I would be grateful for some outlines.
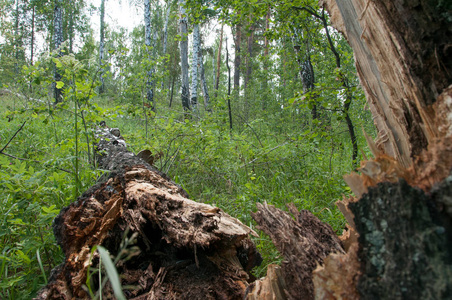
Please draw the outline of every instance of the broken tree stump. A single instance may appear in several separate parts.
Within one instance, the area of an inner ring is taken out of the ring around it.
[[[314,299],[314,286],[312,280],[312,273],[318,264],[323,264],[323,260],[331,253],[345,253],[341,242],[330,226],[322,222],[307,210],[298,211],[293,204],[289,205],[289,209],[294,218],[290,214],[270,205],[257,203],[257,212],[252,214],[253,219],[258,223],[258,228],[270,236],[277,249],[285,258],[281,265],[281,271],[270,267],[266,279],[252,284],[249,289],[246,299]]]
[[[160,172],[126,149],[125,144],[118,131],[106,128],[101,131],[102,137],[98,145],[100,167],[111,171],[108,175],[104,175],[96,185],[91,188],[69,206],[62,209],[53,224],[54,234],[65,255],[65,261],[53,270],[50,281],[38,294],[37,299],[89,299],[86,288],[88,273],[99,267],[99,256],[96,251],[92,256],[91,249],[97,245],[101,245],[114,255],[121,251],[120,247],[124,232],[128,232],[128,237],[136,235],[135,249],[128,259],[121,260],[116,264],[125,296],[130,299],[243,299],[248,283],[250,270],[261,262],[261,258],[249,236],[256,233],[236,219],[226,214],[219,208],[189,200],[186,192]],[[114,299],[112,286],[108,282],[102,290],[103,298]],[[91,288],[95,291],[99,288],[99,282],[93,280]]]

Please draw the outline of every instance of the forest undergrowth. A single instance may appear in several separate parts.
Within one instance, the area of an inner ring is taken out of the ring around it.
[[[26,299],[33,296],[48,280],[51,269],[63,261],[63,256],[54,239],[51,224],[60,209],[75,200],[78,195],[93,185],[104,171],[96,169],[93,160],[94,131],[99,121],[105,120],[108,126],[119,128],[130,150],[135,153],[148,148],[156,157],[154,165],[183,187],[192,199],[218,206],[255,230],[255,224],[250,215],[257,202],[271,204],[283,209],[291,201],[300,209],[307,209],[332,226],[339,235],[346,223],[333,202],[351,193],[341,177],[353,169],[346,127],[339,120],[333,120],[326,125],[319,122],[306,121],[308,113],[289,105],[285,108],[254,112],[246,121],[243,116],[235,115],[236,127],[230,131],[224,97],[218,99],[213,110],[219,113],[198,112],[188,116],[177,106],[171,109],[162,105],[157,116],[140,104],[125,104],[124,99],[94,97],[85,103],[79,103],[77,134],[75,134],[74,105],[70,98],[54,107],[45,101],[41,103],[14,93],[4,93],[1,98],[0,139],[4,155],[0,155],[1,231],[1,272],[0,293],[3,299]],[[261,233],[254,241],[264,258],[264,263],[254,271],[257,276],[264,276],[267,265],[281,259],[268,237]],[[364,139],[360,136],[359,144],[364,145]],[[78,180],[73,178],[78,167]]]

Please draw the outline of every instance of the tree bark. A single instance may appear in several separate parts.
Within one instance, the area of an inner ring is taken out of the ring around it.
[[[30,51],[30,64],[33,65],[34,63],[34,52],[35,34],[35,7],[33,4],[32,9],[31,32]]]
[[[245,83],[244,81],[245,86],[245,90],[247,89],[250,78],[251,80],[252,70],[252,61],[253,53],[254,33],[254,26],[252,23],[249,30],[249,34],[247,38],[247,48],[248,54],[246,58],[246,70]],[[250,22],[252,22],[252,15],[250,18]]]
[[[15,13],[15,23],[14,28],[15,26],[14,35],[14,48],[15,54],[14,52],[15,60],[14,66],[15,70],[15,76],[19,75],[19,63],[18,65],[19,59],[19,23],[20,19],[19,8],[19,0],[16,0]]]
[[[263,86],[264,94],[262,98],[262,110],[266,110],[267,106],[267,101],[268,101],[267,97],[268,83],[269,78],[268,73],[268,67],[270,62],[269,59],[269,40],[267,36],[267,34],[269,31],[270,26],[271,8],[269,7],[267,11],[265,23],[264,40],[264,79]]]
[[[126,253],[116,263],[117,270],[121,275],[122,290],[128,299],[243,299],[252,268],[261,262],[260,256],[248,236],[255,232],[218,208],[189,200],[185,191],[148,163],[153,160],[150,151],[137,157],[128,151],[118,129],[103,129],[97,131],[101,139],[97,147],[100,152],[99,167],[112,172],[103,176],[98,183],[83,194],[79,199],[63,209],[55,219],[53,227],[55,236],[65,255],[65,262],[53,270],[48,284],[38,294],[37,299],[91,299],[83,287],[87,282],[87,276],[99,268],[99,253],[89,250],[100,244],[113,255],[121,252]],[[102,290],[102,299],[113,299],[113,290],[109,281]],[[131,247],[121,246],[125,238],[136,240]],[[90,284],[95,293],[99,284],[94,280]]]
[[[226,60],[226,64],[228,72],[228,88],[227,101],[228,107],[229,123],[230,131],[232,132],[233,127],[232,118],[231,99],[231,72],[229,64],[229,54],[227,42],[227,36],[226,38]]]
[[[200,45],[200,39],[199,24],[194,24],[193,35],[193,42],[192,61],[192,65],[191,74],[192,78],[191,95],[191,102],[192,110],[196,112],[197,110],[197,98],[198,76],[199,59]]]
[[[163,48],[163,56],[165,56],[167,51],[167,47],[168,29],[169,18],[171,11],[171,0],[168,0],[167,3],[167,8],[165,18],[164,29]],[[167,69],[167,67],[168,61],[165,62],[164,73]],[[164,87],[164,81],[165,83],[164,79],[162,82],[161,88],[163,91]]]
[[[218,50],[217,54],[217,58],[216,63],[217,63],[216,67],[215,94],[215,98],[217,98],[218,94],[219,84],[220,78],[221,60],[221,55],[223,39],[223,32],[224,26],[222,23],[220,34],[220,38]]]
[[[357,70],[379,133],[376,141],[378,149],[399,160],[404,167],[412,166],[417,156],[438,138],[442,136],[438,126],[437,111],[433,105],[442,91],[450,85],[452,62],[451,58],[452,49],[447,45],[450,40],[450,21],[445,15],[444,11],[449,11],[445,4],[434,5],[423,1],[404,5],[402,1],[380,1],[367,3],[364,7],[359,1],[352,0],[343,2],[325,1],[325,5],[329,8],[332,20],[340,31],[344,33],[355,52]]]
[[[345,177],[355,196],[336,203],[349,224],[341,237],[346,253],[333,253],[323,258],[311,276],[313,285],[312,294],[291,294],[296,288],[308,286],[304,283],[292,285],[290,280],[304,278],[301,272],[283,273],[269,272],[269,279],[260,281],[260,289],[253,289],[247,299],[265,299],[261,291],[275,295],[287,289],[289,299],[311,298],[324,299],[446,299],[452,289],[452,263],[449,256],[452,251],[452,205],[450,201],[452,158],[452,64],[449,44],[452,22],[444,12],[447,5],[424,1],[414,2],[380,0],[363,2],[358,0],[326,0],[333,24],[345,34],[355,53],[355,61],[379,134],[376,142],[366,135],[369,146],[375,158],[361,163],[360,174],[352,174]],[[265,227],[290,265],[309,265],[313,256],[302,256],[285,244],[303,245],[307,240],[300,234],[312,231],[317,238],[324,236],[311,228],[300,230],[293,237],[286,237],[291,231],[285,228],[291,220],[273,211],[268,215],[260,206],[256,220],[260,226],[271,225]],[[311,250],[315,242],[303,248]],[[278,220],[274,225],[269,221]]]
[[[185,4],[185,0],[179,0],[180,12],[180,33],[181,37],[180,44],[181,66],[182,79],[181,90],[181,98],[183,107],[186,112],[190,110],[190,95],[189,88],[188,65],[188,22],[186,14]]]
[[[203,59],[203,54],[201,49],[199,52],[199,58],[201,80],[202,88],[204,99],[204,106],[206,111],[211,112],[210,103],[210,98],[208,90],[207,82],[205,76],[205,69]]]
[[[56,0],[54,7],[54,35],[53,39],[54,45],[54,49],[58,51],[57,57],[62,56],[62,52],[59,49],[63,41],[63,31],[62,8],[62,0]],[[56,82],[62,80],[62,75],[58,71],[56,65],[54,65],[54,82],[52,83],[54,94],[54,100],[56,104],[62,101],[62,90],[56,87]]]
[[[238,91],[240,87],[240,74],[241,56],[240,52],[241,52],[240,46],[241,42],[241,27],[238,23],[236,26],[236,31],[234,41],[235,48],[234,69],[234,90]]]
[[[101,0],[100,13],[100,37],[99,52],[100,80],[101,83],[99,87],[99,94],[103,94],[105,89],[104,75],[104,71],[103,67],[104,63],[104,46],[105,40],[104,42],[105,34],[105,0]]]
[[[258,228],[270,236],[278,250],[287,259],[282,263],[281,270],[281,276],[285,284],[278,285],[275,294],[284,294],[289,299],[313,299],[314,292],[314,288],[312,280],[312,271],[331,253],[345,253],[341,242],[330,226],[320,221],[310,212],[305,210],[298,212],[294,205],[290,205],[289,208],[295,219],[289,214],[278,209],[271,205],[257,203],[258,211],[252,214],[253,219],[259,224]],[[250,286],[248,299],[262,299],[257,297],[261,293],[256,284]]]
[[[156,36],[156,32],[154,29],[154,39],[152,40],[151,16],[150,0],[145,0],[144,4],[145,10],[144,8],[145,31],[145,43],[147,51],[148,60],[150,61],[154,58],[153,54],[155,45]],[[151,106],[151,110],[155,112],[156,109],[154,95],[154,66],[148,68],[147,74],[146,87],[146,92],[147,100],[150,106]]]

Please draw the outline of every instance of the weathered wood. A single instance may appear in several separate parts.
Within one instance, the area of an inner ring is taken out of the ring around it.
[[[410,298],[431,299],[442,299],[450,294],[452,265],[451,261],[452,213],[450,198],[451,189],[449,176],[452,166],[452,65],[451,52],[452,14],[450,5],[429,1],[380,0],[376,1],[346,0],[342,1],[326,0],[321,1],[330,12],[332,22],[347,38],[354,51],[357,70],[378,130],[376,144],[367,139],[375,159],[361,163],[360,174],[352,174],[344,177],[356,196],[337,203],[351,225],[343,238],[348,252],[344,255],[332,255],[325,260],[325,266],[318,269],[313,275],[318,299],[406,299]],[[335,276],[341,265],[346,267],[341,276]]]
[[[314,299],[314,288],[312,280],[312,273],[319,264],[323,264],[323,260],[331,253],[345,253],[340,241],[330,226],[322,222],[313,215],[309,211],[303,210],[299,212],[293,205],[288,206],[295,219],[289,214],[270,205],[257,204],[258,212],[251,214],[259,225],[258,228],[268,234],[277,248],[285,259],[281,265],[281,279],[270,278],[251,287],[246,299],[259,299],[267,297],[270,295],[282,295],[290,299]],[[281,290],[285,291],[285,296]]]
[[[412,166],[415,157],[438,139],[444,136],[438,129],[438,111],[431,105],[437,101],[438,97],[452,82],[452,49],[451,45],[452,27],[452,15],[450,4],[427,1],[382,0],[378,1],[348,0],[339,1],[333,0],[319,1],[328,8],[333,23],[347,38],[354,51],[357,72],[363,87],[379,133],[377,144],[386,154],[395,158],[405,167]],[[448,103],[448,112],[452,104]]]
[[[250,270],[262,260],[248,236],[256,233],[236,219],[231,217],[218,208],[189,200],[185,191],[140,158],[127,151],[119,133],[111,129],[103,129],[104,136],[98,146],[103,155],[99,159],[100,165],[111,172],[69,206],[62,209],[54,223],[55,236],[65,255],[65,262],[54,270],[49,284],[39,292],[37,299],[88,299],[88,295],[83,288],[90,268],[98,268],[99,257],[96,252],[92,258],[91,249],[96,245],[102,245],[113,255],[119,252],[124,232],[129,231],[128,237],[136,233],[136,250],[124,249],[134,254],[127,260],[120,260],[117,265],[126,298],[133,299],[242,299],[248,284]],[[113,295],[111,285],[107,284],[103,290],[104,299],[111,299]],[[99,283],[93,282],[96,291]]]
[[[286,260],[281,270],[282,281],[269,273],[270,278],[254,283],[257,288],[252,292],[276,295],[281,289],[281,285],[273,283],[282,282],[290,297],[326,299],[443,299],[450,296],[452,268],[452,203],[451,199],[452,133],[452,6],[449,2],[389,0],[324,0],[320,3],[329,10],[332,22],[347,38],[354,51],[356,67],[378,130],[378,137],[375,143],[369,138],[368,142],[375,158],[361,163],[360,174],[346,175],[346,180],[356,195],[337,203],[349,223],[341,239],[347,252],[333,253],[323,259],[312,275],[310,266],[298,272],[296,266],[308,259],[308,266],[316,255],[305,255],[318,246],[317,241],[304,238],[306,233],[291,234],[292,219],[275,212],[263,214],[256,220],[271,237]],[[288,264],[294,272],[288,274],[283,271]],[[300,248],[305,249],[306,253],[300,253]],[[274,222],[275,216],[282,221]]]

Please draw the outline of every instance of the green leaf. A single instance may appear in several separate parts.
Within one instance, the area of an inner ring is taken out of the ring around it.
[[[101,246],[98,246],[97,248],[102,259],[102,263],[104,264],[107,274],[108,277],[113,288],[114,292],[115,295],[118,300],[124,300],[126,299],[122,291],[118,273],[114,264],[110,257],[108,250],[107,250]]]
[[[64,86],[64,82],[60,81],[57,81],[56,84],[56,88],[59,89],[60,89]]]

